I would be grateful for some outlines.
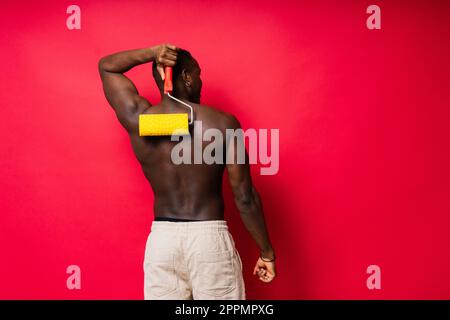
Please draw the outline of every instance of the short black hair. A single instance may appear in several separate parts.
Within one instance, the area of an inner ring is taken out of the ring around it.
[[[198,68],[198,63],[193,57],[190,52],[184,49],[179,49],[178,52],[177,59],[176,63],[173,68],[172,77],[173,82],[176,82],[181,76],[182,71],[185,70],[191,72]],[[157,70],[157,64],[153,61],[152,70],[153,76],[155,80],[160,91],[163,91],[164,86],[164,82],[161,78]]]

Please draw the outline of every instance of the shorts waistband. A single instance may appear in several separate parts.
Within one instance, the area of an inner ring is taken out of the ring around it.
[[[175,230],[179,231],[186,230],[228,230],[228,226],[226,220],[206,220],[202,221],[194,221],[184,222],[176,221],[178,222],[166,221],[152,221],[151,231],[160,230]]]

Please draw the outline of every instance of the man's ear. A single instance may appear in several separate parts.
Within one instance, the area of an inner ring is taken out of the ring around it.
[[[184,69],[183,68],[181,75],[182,75],[182,79],[185,85],[185,86],[190,87],[192,84],[192,78],[189,72]]]

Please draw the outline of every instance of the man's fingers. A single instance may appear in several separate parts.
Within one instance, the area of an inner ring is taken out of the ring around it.
[[[163,66],[168,66],[173,67],[175,65],[175,61],[163,58],[161,59],[160,59],[159,63],[165,65]]]
[[[177,54],[176,53],[166,52],[163,56],[163,58],[171,60],[176,61],[177,57]]]
[[[276,276],[274,263],[266,263],[259,261],[258,261],[254,269],[253,274],[254,275],[258,277],[262,282],[267,283],[272,282],[275,277]]]
[[[261,278],[261,282],[262,281],[266,283],[270,283],[273,279],[273,277],[263,277],[265,278]]]
[[[260,280],[266,283],[268,283],[272,281],[275,277],[276,276],[270,273],[266,273],[262,276],[260,276]]]
[[[165,45],[160,46],[160,49],[157,54],[156,57],[155,61],[159,64],[161,64],[165,66],[173,66],[175,63],[177,59],[178,52],[176,47],[172,45],[165,44]]]
[[[275,264],[273,263],[266,263],[262,261],[258,260],[258,261],[253,271],[253,275],[257,276],[262,282],[267,283],[271,282],[275,277],[276,276],[275,269]]]
[[[171,44],[166,44],[166,47],[172,50],[177,51],[178,51],[178,48],[175,46]]]
[[[259,279],[264,282],[267,282],[268,278],[267,276],[260,276]]]
[[[266,278],[267,278],[268,274],[267,270],[263,268],[259,267],[255,267],[255,269],[253,273],[253,274],[257,276],[262,280]]]

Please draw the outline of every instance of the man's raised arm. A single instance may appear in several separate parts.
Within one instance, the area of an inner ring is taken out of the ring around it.
[[[174,45],[165,44],[147,48],[124,51],[106,56],[100,59],[98,66],[103,85],[104,92],[109,104],[113,107],[120,122],[129,132],[138,132],[138,116],[151,106],[148,100],[138,94],[138,90],[130,79],[124,75],[125,72],[138,65],[155,61],[158,65],[158,70],[164,80],[163,66],[174,66],[177,56],[177,49]]]

